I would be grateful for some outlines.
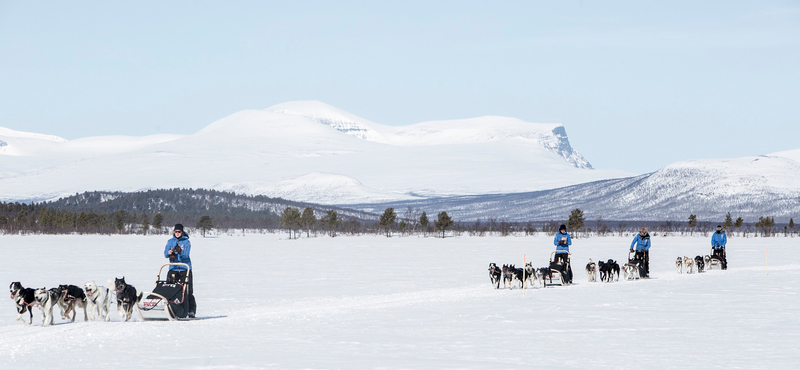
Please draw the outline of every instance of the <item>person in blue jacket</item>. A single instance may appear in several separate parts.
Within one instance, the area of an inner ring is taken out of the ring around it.
[[[173,231],[173,237],[167,241],[164,251],[164,257],[169,259],[170,263],[186,263],[189,267],[187,282],[187,269],[183,266],[170,266],[167,278],[167,283],[186,282],[186,291],[188,303],[188,316],[194,319],[196,310],[196,302],[193,293],[193,270],[190,256],[191,248],[191,244],[189,240],[189,235],[186,233],[182,224],[176,224]]]
[[[564,275],[566,283],[572,283],[572,273],[571,266],[569,262],[569,246],[572,244],[571,237],[567,231],[566,225],[561,224],[559,228],[559,232],[554,236],[554,245],[556,246],[555,259],[553,262],[556,264],[566,265],[566,269],[562,272]]]
[[[726,250],[727,236],[721,224],[716,227],[716,232],[712,236],[711,243],[714,250],[713,253],[716,257],[720,259],[722,265],[722,269],[727,270]]]
[[[640,277],[645,278],[649,278],[649,250],[651,245],[649,233],[646,227],[642,227],[639,232],[634,238],[631,244],[630,249],[631,252],[635,252],[634,257],[634,261],[640,261]]]

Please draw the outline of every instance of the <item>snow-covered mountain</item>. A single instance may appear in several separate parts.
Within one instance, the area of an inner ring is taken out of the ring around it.
[[[734,218],[741,217],[748,222],[754,222],[761,216],[770,216],[783,223],[800,215],[800,150],[763,156],[718,160],[690,160],[674,163],[653,173],[632,177],[598,181],[549,190],[523,193],[439,198],[413,201],[347,205],[345,206],[370,212],[382,212],[387,206],[403,210],[408,207],[439,211],[443,209],[460,221],[491,217],[515,221],[538,220],[563,220],[576,208],[581,208],[588,220],[668,220],[685,221],[690,214],[696,214],[701,221],[721,222],[729,211]]]
[[[45,135],[22,133],[5,129],[0,131],[0,199],[7,201],[48,200],[85,191],[133,191],[161,188],[203,188],[287,198],[298,201],[334,204],[422,199],[433,196],[520,192],[545,189],[629,175],[621,171],[593,170],[588,162],[570,146],[564,127],[557,124],[537,124],[506,117],[482,117],[463,120],[426,122],[400,127],[381,125],[322,103],[313,101],[284,103],[266,109],[241,111],[221,119],[190,135],[156,135],[144,137],[107,136],[69,140]]]

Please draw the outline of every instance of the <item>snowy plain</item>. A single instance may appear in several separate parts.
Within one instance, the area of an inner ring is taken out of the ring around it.
[[[607,283],[588,283],[583,268],[589,258],[625,260],[631,236],[578,238],[571,247],[576,284],[564,288],[493,290],[486,272],[489,262],[522,264],[523,256],[535,266],[545,266],[553,248],[551,236],[513,237],[417,237],[351,236],[287,239],[286,234],[254,234],[192,237],[198,316],[217,318],[185,322],[122,322],[112,304],[112,322],[66,322],[57,317],[55,326],[41,327],[41,312],[35,308],[33,327],[18,322],[12,300],[6,299],[0,310],[0,369],[25,368],[327,369],[508,369],[537,368],[566,369],[675,369],[698,368],[787,369],[800,365],[800,322],[797,317],[800,300],[800,237],[729,238],[729,270],[678,275],[674,263],[676,256],[708,254],[710,236],[653,236],[650,280]],[[25,287],[51,287],[61,284],[83,285],[89,279],[106,286],[106,280],[122,276],[139,290],[152,288],[167,236],[0,236],[4,266],[0,271],[4,285],[19,280]]]

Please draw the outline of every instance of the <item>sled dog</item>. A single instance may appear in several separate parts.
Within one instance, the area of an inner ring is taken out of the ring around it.
[[[115,278],[114,286],[117,300],[117,310],[121,317],[125,318],[125,321],[129,321],[133,313],[133,309],[138,300],[137,297],[137,292],[135,287],[126,283],[124,276],[121,278]]]
[[[32,325],[32,308],[35,303],[35,289],[23,287],[20,282],[11,282],[10,287],[11,299],[14,300],[18,314],[17,321],[21,321],[24,323],[22,316],[26,311],[29,312],[29,325]]]
[[[86,296],[86,302],[88,307],[89,315],[92,321],[109,321],[109,315],[111,300],[111,292],[108,288],[96,285],[95,281],[90,281],[85,284],[84,289]]]
[[[45,288],[39,288],[34,291],[34,297],[42,313],[43,322],[41,326],[48,326],[53,324],[53,309],[57,306],[57,302],[59,298],[59,294],[57,293],[57,289],[52,289],[48,290]]]
[[[683,258],[681,257],[677,257],[675,264],[677,272],[677,273],[682,274],[683,272]]]
[[[69,319],[69,313],[72,313],[71,321],[74,322],[77,310],[77,308],[82,308],[84,313],[84,320],[88,321],[86,305],[86,296],[83,290],[77,286],[73,285],[59,285],[60,295],[59,305],[67,308],[63,311],[62,318],[66,320]]]
[[[693,260],[690,258],[686,256],[684,256],[683,259],[684,268],[687,274],[689,274],[693,273]]]
[[[596,282],[597,276],[597,266],[593,261],[592,259],[589,259],[589,264],[588,262],[585,268],[587,275],[588,278],[588,282]]]
[[[488,268],[490,280],[495,289],[499,289],[500,279],[501,279],[502,271],[495,263],[490,263],[489,266],[489,270]]]
[[[697,272],[700,273],[704,272],[705,263],[704,262],[703,257],[702,257],[698,255],[694,259],[695,264],[697,268]]]

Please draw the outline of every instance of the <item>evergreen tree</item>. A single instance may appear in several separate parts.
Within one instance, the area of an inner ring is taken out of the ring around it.
[[[427,232],[429,224],[429,220],[427,216],[425,211],[423,211],[420,217],[419,222],[423,231],[423,236],[425,236]]]
[[[340,221],[337,212],[334,210],[328,210],[322,220],[321,220],[323,224],[327,226],[331,237],[336,237],[336,228]]]
[[[379,225],[384,228],[387,237],[391,237],[391,229],[395,222],[396,218],[396,214],[394,208],[390,207],[385,210],[384,214],[380,216]]]
[[[694,229],[697,225],[697,216],[693,214],[690,214],[688,221],[688,226],[690,229],[690,235],[693,235],[693,231]]]
[[[306,229],[307,237],[311,236],[310,235],[310,230],[314,225],[317,221],[315,217],[313,209],[307,206],[303,211],[301,217],[301,222],[302,226]]]
[[[733,224],[733,221],[730,212],[727,212],[725,219],[725,220],[723,223],[725,230],[729,230]]]
[[[743,225],[743,221],[742,217],[739,217],[735,220],[734,225],[736,229],[738,233]]]
[[[161,231],[163,224],[164,218],[162,214],[158,213],[154,216],[152,225],[154,229],[156,229],[160,235]]]
[[[213,224],[212,219],[209,215],[204,215],[200,217],[200,218],[197,222],[195,227],[200,230],[201,230],[201,234],[204,238],[207,231],[212,229],[213,228]]]
[[[567,223],[569,230],[574,231],[576,235],[581,227],[585,226],[584,225],[585,216],[584,218],[584,212],[578,208],[577,208],[572,211],[570,215]]]
[[[141,226],[143,233],[143,235],[147,235],[149,227],[150,227],[149,220],[146,214],[144,214],[142,219],[141,222]]]
[[[444,238],[446,230],[454,224],[453,220],[449,217],[447,213],[443,211],[438,214],[438,218],[434,223],[437,231],[441,231],[442,238]]]
[[[291,207],[286,207],[283,212],[281,216],[281,225],[289,230],[290,239],[296,238],[296,230],[302,226],[301,221],[301,214],[298,208]]]
[[[794,224],[793,218],[790,218],[788,226],[791,233],[794,234],[795,222]]]
[[[402,236],[403,234],[404,236],[407,226],[405,220],[401,220],[398,226]]]

